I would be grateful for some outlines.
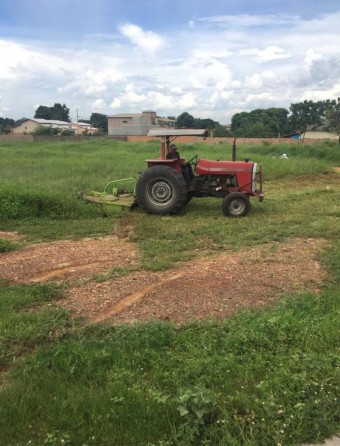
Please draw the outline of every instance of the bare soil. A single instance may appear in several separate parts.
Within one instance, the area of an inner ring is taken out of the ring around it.
[[[93,321],[104,321],[110,324],[157,320],[171,321],[177,324],[197,320],[224,318],[231,315],[240,308],[260,308],[273,303],[286,294],[310,291],[317,294],[321,282],[326,279],[326,274],[316,259],[326,242],[321,239],[292,239],[283,243],[272,243],[232,253],[225,252],[214,256],[204,257],[185,263],[165,272],[154,272],[142,270],[139,265],[138,250],[134,244],[116,236],[77,241],[61,241],[32,245],[17,251],[0,254],[0,279],[5,279],[15,283],[68,282],[66,297],[59,303],[78,316],[83,316]],[[95,276],[107,273],[115,268],[125,268],[126,275],[101,281]],[[4,238],[15,239],[15,234],[2,232],[0,236]]]

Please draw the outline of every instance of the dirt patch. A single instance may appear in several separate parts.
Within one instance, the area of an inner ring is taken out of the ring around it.
[[[24,237],[16,232],[0,231],[0,239],[3,239],[11,241],[19,241],[23,239]]]
[[[315,258],[324,247],[326,242],[320,239],[295,239],[282,243],[272,243],[257,247],[242,250],[236,253],[224,253],[181,264],[175,268],[166,272],[154,272],[138,270],[116,278],[97,283],[93,274],[103,274],[115,268],[138,269],[138,254],[135,245],[120,237],[128,235],[125,233],[108,237],[75,241],[60,241],[29,246],[18,251],[0,254],[0,278],[22,283],[36,283],[48,281],[68,281],[70,285],[67,292],[67,297],[60,303],[79,316],[84,316],[93,321],[104,321],[111,324],[126,323],[137,321],[168,320],[178,324],[189,321],[213,318],[223,318],[231,315],[240,308],[253,308],[266,306],[274,302],[287,293],[309,291],[316,292],[326,275]]]
[[[83,286],[71,288],[64,305],[78,315],[86,316],[94,321],[105,321],[111,324],[140,321],[163,320],[173,321],[177,324],[189,321],[213,318],[223,318],[231,315],[240,308],[255,308],[271,304],[287,293],[308,291],[317,292],[321,282],[327,277],[314,257],[326,245],[324,240],[309,239],[307,240],[292,240],[286,243],[278,244],[272,243],[262,247],[243,250],[235,254],[221,254],[211,258],[204,258],[187,263],[167,272],[156,272],[138,271],[122,277],[100,283],[88,283]]]
[[[51,243],[43,243],[26,247],[21,250],[0,254],[0,279],[8,279],[15,282],[26,283],[37,283],[51,280],[56,281],[62,281],[89,277],[96,273],[104,273],[113,268],[118,267],[130,266],[136,264],[138,260],[137,251],[134,245],[116,236],[95,239],[84,239],[80,241],[59,241]]]

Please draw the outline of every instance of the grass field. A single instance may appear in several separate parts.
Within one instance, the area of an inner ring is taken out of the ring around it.
[[[79,199],[78,194],[85,190],[100,190],[112,179],[134,177],[145,168],[144,159],[158,156],[159,146],[157,142],[146,144],[90,140],[76,143],[36,143],[8,142],[0,145],[0,231],[17,231],[31,242],[105,235],[126,221],[133,225],[132,239],[140,249],[142,269],[168,270],[179,260],[188,260],[205,252],[233,251],[294,237],[326,239],[328,246],[319,259],[329,273],[329,281],[323,284],[320,294],[290,295],[271,308],[260,311],[244,311],[225,321],[210,321],[178,327],[168,323],[154,323],[109,327],[76,319],[55,304],[68,288],[51,283],[43,285],[11,285],[6,282],[0,283],[0,445],[94,445],[141,446],[202,445],[291,446],[310,441],[319,441],[340,431],[339,379],[340,213],[340,174],[333,173],[340,164],[340,149],[337,144],[241,146],[238,153],[239,159],[249,158],[263,164],[265,174],[264,203],[253,202],[251,214],[243,219],[227,219],[222,216],[220,200],[195,198],[175,217],[157,217],[138,212],[106,218],[100,209]],[[180,152],[189,159],[195,154],[210,159],[230,158],[230,146],[197,144],[182,144]],[[0,252],[18,249],[23,242],[10,242],[0,238]],[[289,160],[279,160],[279,152],[287,153]]]

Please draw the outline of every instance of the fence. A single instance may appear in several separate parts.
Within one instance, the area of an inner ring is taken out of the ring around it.
[[[265,143],[272,144],[293,144],[314,143],[318,142],[329,141],[329,139],[319,139],[305,138],[304,140],[300,139],[282,138],[246,138],[240,137],[236,139],[237,145],[250,144],[261,144]],[[195,143],[199,142],[207,144],[215,144],[222,143],[233,144],[235,137],[207,137],[207,138],[187,136],[180,136],[176,138],[176,143]],[[131,142],[145,142],[158,139],[154,137],[144,136],[128,136],[127,140]]]
[[[12,134],[4,135],[0,135],[0,142],[3,141],[33,141],[33,136],[29,135],[27,135],[11,133]]]
[[[73,141],[84,141],[90,139],[95,140],[99,137],[93,136],[83,136],[79,135],[71,136],[37,136],[18,134],[13,133],[8,135],[0,135],[0,141],[19,141],[50,142]],[[305,138],[304,140],[285,138],[245,138],[241,137],[236,140],[237,145],[250,144],[261,144],[265,143],[272,144],[306,144],[329,141],[329,139],[321,139]],[[210,137],[204,138],[200,137],[180,136],[176,138],[176,143],[195,143],[216,144],[220,143],[233,144],[235,138],[231,137],[218,138],[220,137]],[[159,139],[147,136],[105,136],[104,138],[108,140],[126,141],[133,142],[145,142]]]

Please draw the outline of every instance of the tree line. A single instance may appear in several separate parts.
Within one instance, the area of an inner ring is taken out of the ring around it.
[[[297,133],[304,133],[309,126],[323,126],[325,130],[340,135],[340,98],[316,101],[307,100],[291,104],[289,110],[285,108],[278,108],[258,109],[248,112],[237,113],[232,116],[230,128],[209,118],[205,119],[196,118],[187,112],[182,113],[177,117],[168,117],[176,120],[176,128],[193,128],[210,130],[214,136],[219,137],[231,136],[238,137],[272,137],[287,136]],[[70,109],[64,104],[55,103],[52,107],[39,105],[35,112],[34,118],[70,122]],[[99,113],[92,113],[89,120],[82,119],[82,122],[90,123],[92,127],[98,128],[100,133],[107,134],[108,128],[107,115]],[[0,134],[10,133],[11,127],[26,118],[16,121],[11,118],[0,118]],[[45,128],[44,132],[49,131]]]
[[[176,120],[177,127],[206,128],[211,130],[215,136],[256,137],[270,137],[289,136],[296,133],[303,133],[311,126],[322,126],[325,130],[340,135],[340,97],[337,100],[307,101],[291,104],[289,110],[285,108],[279,108],[257,109],[250,112],[245,112],[237,113],[232,116],[230,129],[210,119],[199,119],[195,118],[187,112],[182,113]]]

